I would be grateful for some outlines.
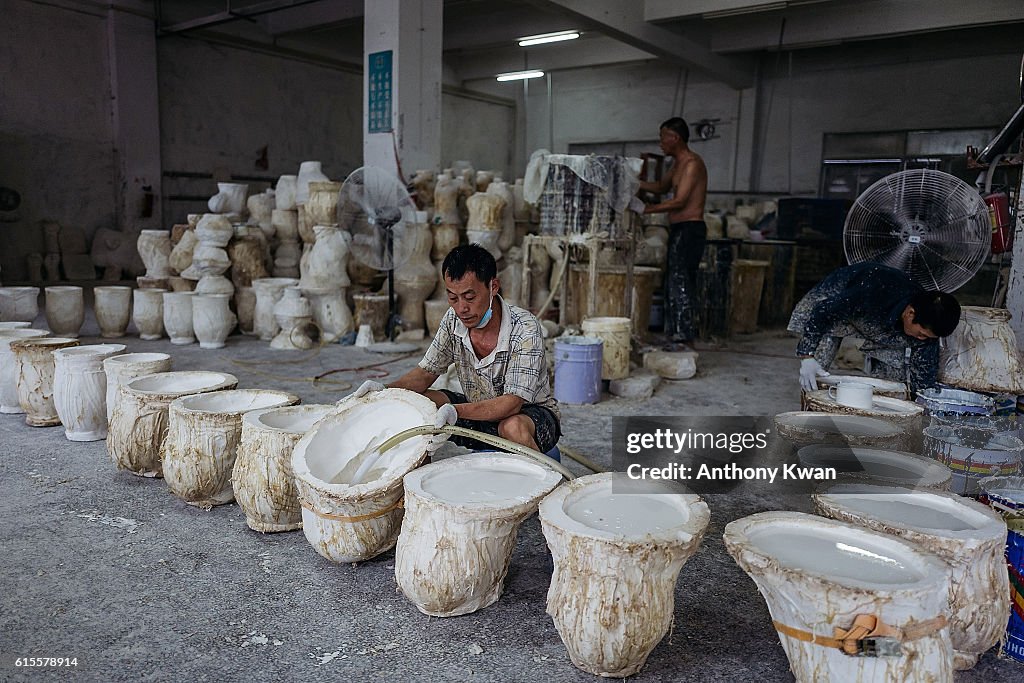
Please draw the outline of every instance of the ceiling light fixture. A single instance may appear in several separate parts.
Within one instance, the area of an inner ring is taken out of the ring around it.
[[[518,45],[522,47],[569,40],[580,38],[581,32],[574,30],[563,31],[524,37],[518,39]]]
[[[528,71],[509,72],[496,75],[496,80],[500,82],[529,79],[542,77],[545,75],[543,71],[537,70],[526,70]]]

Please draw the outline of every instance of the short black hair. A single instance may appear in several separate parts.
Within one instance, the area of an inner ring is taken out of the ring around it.
[[[939,337],[946,337],[953,333],[959,323],[961,315],[961,308],[959,303],[953,295],[947,293],[932,291],[925,291],[913,296],[910,303],[914,310],[913,322],[926,328]]]
[[[688,143],[690,136],[689,127],[686,121],[680,117],[673,117],[661,123],[660,128],[666,128],[678,134],[683,142]]]
[[[477,243],[458,246],[451,250],[445,258],[442,264],[442,271],[443,275],[455,281],[462,279],[468,272],[472,272],[483,284],[489,284],[497,275],[497,267],[495,259],[489,251]]]

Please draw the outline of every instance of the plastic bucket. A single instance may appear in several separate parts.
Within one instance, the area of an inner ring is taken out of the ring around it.
[[[1010,577],[1011,611],[1007,627],[1005,644],[1003,650],[1006,655],[1020,662],[1024,662],[1024,518],[1007,520],[1008,531],[1006,551],[1006,558]]]
[[[607,380],[627,378],[629,374],[629,368],[631,336],[631,322],[629,318],[619,317],[597,317],[584,319],[581,324],[584,336],[600,339],[603,343],[601,378]]]
[[[603,346],[602,339],[577,336],[560,338],[555,341],[555,371],[554,394],[557,401],[573,404],[592,404],[600,401]]]

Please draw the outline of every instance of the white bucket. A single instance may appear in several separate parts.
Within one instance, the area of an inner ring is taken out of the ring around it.
[[[951,483],[951,473],[949,469],[931,459],[910,453],[883,449],[817,444],[800,448],[797,455],[801,465],[807,467],[832,467],[844,476],[860,478],[876,482],[911,487],[925,487],[948,491]]]
[[[334,409],[333,405],[311,404],[255,410],[243,415],[241,436],[231,478],[235,499],[246,515],[246,524],[253,530],[265,533],[297,530],[302,526],[300,505],[291,465],[293,448],[300,438],[328,413]]]
[[[431,616],[455,616],[470,613],[494,603],[500,597],[521,522],[535,511],[539,501],[563,480],[558,473],[525,457],[501,453],[475,453],[451,458],[416,469],[404,477],[405,513],[396,549],[395,574],[399,588],[420,611]]]
[[[950,634],[955,653],[954,667],[959,670],[972,668],[981,654],[999,642],[1009,618],[1010,604],[1006,598],[1010,589],[1004,558],[1007,529],[1002,519],[989,508],[977,502],[950,493],[917,491],[908,488],[857,483],[837,483],[812,496],[817,511],[825,516],[898,537],[917,545],[948,563],[952,569],[949,602],[951,613]]]
[[[540,503],[539,512],[543,531],[554,560],[554,570],[547,598],[547,609],[575,667],[605,677],[624,677],[637,673],[673,623],[675,585],[682,566],[698,548],[711,516],[707,506],[696,494],[675,493],[676,489],[650,482],[633,481],[620,473],[605,473],[582,477],[559,487]]]
[[[255,389],[239,390],[235,389],[182,397],[170,402],[167,437],[162,448],[163,475],[171,491],[188,504],[208,509],[216,505],[227,504],[234,500],[231,477],[241,436],[242,416],[249,411],[297,404],[300,398],[292,394],[280,391]]]
[[[941,560],[902,540],[845,523],[796,512],[764,512],[733,521],[726,526],[724,540],[728,552],[757,585],[765,601],[798,683],[893,681],[912,683],[952,682],[953,650],[947,623],[950,570]],[[882,623],[900,630],[918,628],[919,632],[889,640],[860,641],[867,650],[873,645],[883,651],[895,644],[900,652],[894,656],[851,656],[832,643],[811,640],[836,638],[835,630],[850,631],[860,615],[878,618]]]
[[[603,341],[602,372],[602,380],[622,379],[628,377],[630,368],[631,332],[631,319],[622,317],[597,317],[584,319],[581,324],[583,336],[599,338]]]
[[[429,398],[404,389],[385,389],[354,400],[345,400],[300,440],[293,449],[292,465],[302,511],[303,531],[308,541],[319,554],[332,562],[343,563],[365,561],[391,548],[396,544],[402,519],[402,477],[420,464],[426,455],[429,436],[413,437],[393,447],[366,474],[362,483],[350,483],[363,461],[376,456],[375,447],[400,431],[434,422],[437,408]]]

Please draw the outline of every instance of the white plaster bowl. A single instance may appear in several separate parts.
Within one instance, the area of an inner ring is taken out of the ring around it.
[[[303,530],[308,541],[319,554],[337,564],[367,560],[393,547],[399,534],[403,511],[400,507],[403,492],[402,477],[423,462],[430,437],[418,436],[402,442],[378,458],[376,447],[388,438],[408,428],[433,424],[437,410],[433,402],[420,394],[401,389],[386,389],[358,399],[346,399],[298,442],[293,450],[292,464],[302,508]],[[363,478],[363,483],[351,483],[363,463],[370,458],[376,459]]]
[[[904,437],[904,432],[894,424],[881,420],[864,416],[802,411],[793,411],[776,415],[774,421],[775,427],[780,436],[798,447],[820,443],[843,444],[850,446],[858,446],[899,449]]]
[[[950,569],[942,560],[901,539],[842,522],[795,512],[764,512],[736,520],[725,526],[724,541],[728,552],[755,583],[766,602],[776,628],[833,638],[835,629],[850,630],[857,615],[872,615],[893,628],[903,629],[915,623],[928,622],[933,628],[923,628],[926,634],[900,643],[900,656],[866,657],[851,656],[838,649],[780,632],[779,637],[789,660],[791,671],[799,683],[818,683],[822,681],[895,681],[921,683],[953,680],[953,650],[948,626]]]
[[[554,571],[547,597],[547,613],[551,616],[574,665],[593,674],[609,677],[624,677],[637,673],[673,623],[675,586],[683,564],[697,551],[710,519],[708,507],[698,496],[661,483],[632,481],[620,473],[602,473],[578,478],[554,490],[539,506],[542,529],[554,560]]]
[[[253,530],[263,532],[276,532],[296,530],[302,528],[302,516],[291,463],[292,452],[297,441],[336,406],[312,404],[254,410],[243,415],[241,437],[232,474],[232,484],[236,501],[245,513],[247,525]]]
[[[855,482],[834,484],[811,496],[817,512],[828,517],[902,538],[943,559],[952,568],[949,601],[951,613],[950,633],[955,653],[954,668],[961,670],[973,667],[981,654],[998,643],[1005,630],[1010,613],[1009,593],[1010,587],[1004,559],[1007,531],[1005,521],[989,508],[975,501],[946,492],[913,490],[908,488]]]
[[[297,404],[300,398],[287,392],[261,389],[212,391],[194,396],[183,396],[172,401],[169,408],[167,437],[162,448],[163,477],[173,493],[189,504],[208,509],[213,506],[229,503],[234,500],[231,478],[242,430],[242,416],[249,411]]]
[[[108,454],[116,466],[139,476],[162,477],[161,448],[167,434],[169,404],[181,396],[234,388],[238,382],[237,377],[226,373],[208,371],[155,372],[132,379],[123,385],[110,421],[107,442]]]
[[[418,468],[405,476],[405,514],[396,548],[395,575],[399,588],[420,611],[431,616],[455,616],[469,613],[490,605],[500,597],[521,522],[535,511],[539,501],[563,480],[558,473],[527,458],[517,455],[484,452],[453,457]]]
[[[945,490],[950,489],[951,473],[949,469],[933,460],[922,456],[894,450],[821,444],[815,444],[798,449],[797,457],[803,467],[831,467],[843,475],[874,480],[880,483]]]

